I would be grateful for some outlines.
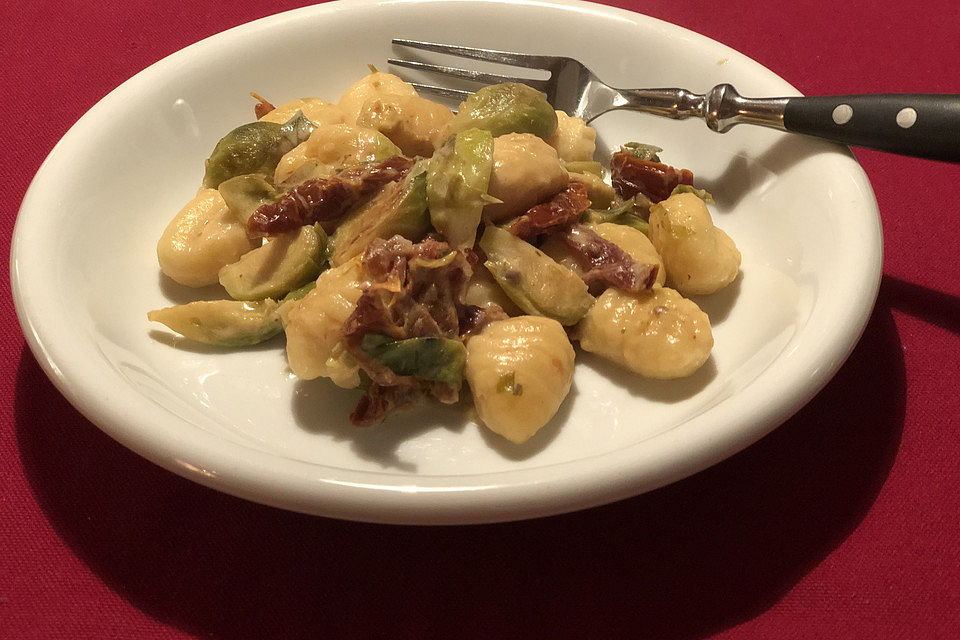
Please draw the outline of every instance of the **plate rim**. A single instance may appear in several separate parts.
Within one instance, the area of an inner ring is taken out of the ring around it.
[[[788,401],[781,397],[755,413],[750,428],[728,429],[691,439],[686,431],[675,428],[603,456],[607,472],[594,475],[592,486],[583,487],[581,473],[555,473],[545,481],[542,470],[583,466],[584,458],[532,468],[458,476],[422,476],[337,469],[338,478],[318,478],[303,471],[333,468],[327,465],[299,461],[225,440],[198,428],[192,433],[190,461],[183,460],[183,452],[159,431],[128,424],[130,410],[96,403],[96,394],[74,380],[72,363],[63,355],[64,347],[45,334],[34,303],[24,293],[23,235],[40,214],[31,213],[51,164],[108,101],[114,101],[137,82],[234,34],[311,14],[390,4],[510,4],[500,0],[340,0],[323,4],[298,8],[248,22],[200,40],[148,66],[111,91],[86,112],[55,145],[37,171],[22,200],[12,236],[10,256],[11,285],[15,308],[28,345],[47,376],[76,409],[105,433],[139,455],[179,475],[228,494],[293,511],[360,521],[402,524],[466,524],[526,519],[587,508],[641,494],[689,476],[737,453],[779,426],[810,400],[828,383],[858,343],[871,315],[880,285],[883,244],[879,209],[868,178],[849,150],[838,145],[836,152],[849,157],[874,228],[870,239],[875,259],[864,264],[866,272],[856,312],[823,350],[835,356],[800,386]],[[572,9],[655,24],[726,50],[782,81],[786,89],[800,93],[758,62],[720,42],[668,22],[628,10],[576,0],[548,0],[531,3],[551,9]],[[701,421],[756,385],[756,379],[740,392],[684,423]],[[410,485],[377,484],[376,476],[409,476]],[[464,485],[463,478],[490,478],[490,484]],[[264,455],[284,466],[280,469],[264,463]],[[689,440],[680,448],[672,440]]]

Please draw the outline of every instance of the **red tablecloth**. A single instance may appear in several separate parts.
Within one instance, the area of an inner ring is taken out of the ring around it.
[[[879,299],[864,337],[836,378],[799,414],[761,442],[706,472],[645,496],[585,512],[521,523],[453,528],[409,528],[356,524],[288,513],[222,495],[165,472],[116,444],[79,415],[48,382],[25,345],[13,311],[6,274],[0,279],[5,370],[0,379],[0,637],[23,639],[136,638],[540,638],[960,638],[960,336],[960,167],[869,152],[857,152],[875,188],[884,221],[886,259]],[[55,142],[82,113],[127,77],[183,46],[232,26],[300,4],[294,1],[81,2],[7,2],[0,17],[3,166],[2,250],[6,253],[17,208],[30,179]],[[960,10],[955,0],[773,3],[622,0],[612,3],[680,24],[729,44],[774,70],[807,94],[891,91],[960,92]]]

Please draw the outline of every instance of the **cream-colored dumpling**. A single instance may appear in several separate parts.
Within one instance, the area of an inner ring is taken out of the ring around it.
[[[275,182],[279,184],[285,181],[301,167],[308,163],[313,162],[333,168],[348,164],[353,164],[375,160],[382,149],[381,134],[373,129],[342,124],[319,125],[306,141],[297,146],[281,158],[275,171]]]
[[[355,360],[346,350],[343,341],[342,329],[345,322],[353,312],[362,293],[361,268],[358,260],[352,260],[340,266],[327,270],[319,276],[316,287],[303,298],[282,311],[287,339],[286,352],[291,371],[301,379],[308,380],[320,377],[327,377],[340,387],[351,388],[359,385],[359,368]]]
[[[297,111],[301,111],[305,117],[317,125],[340,124],[345,122],[345,116],[342,110],[335,104],[326,101],[320,98],[301,98],[282,105],[264,115],[259,120],[281,124],[286,122],[295,115]]]
[[[417,95],[413,86],[392,74],[380,72],[373,72],[362,78],[349,87],[340,98],[338,105],[343,112],[348,124],[355,124],[365,102],[373,98],[389,95],[404,95],[413,96]]]
[[[593,160],[595,149],[596,131],[579,118],[572,117],[557,109],[558,127],[546,142],[556,149],[560,158],[568,162]]]
[[[499,222],[521,214],[534,205],[546,201],[563,189],[568,184],[569,176],[561,164],[555,149],[535,135],[511,133],[495,138],[493,146],[493,165],[488,190],[489,195],[503,202],[496,204],[487,204],[482,211],[485,221]]]
[[[651,241],[663,260],[666,270],[668,283],[684,295],[712,293],[724,287],[737,277],[741,260],[741,256],[732,239],[720,229],[714,226],[706,204],[693,193],[680,193],[651,206],[649,220]]]
[[[444,106],[414,95],[403,95],[389,94],[368,99],[362,106],[356,121],[358,126],[363,126],[378,130],[400,148],[404,155],[412,157],[417,156],[430,157],[438,146],[440,146],[449,134],[450,123],[454,115],[450,109]]]
[[[201,287],[217,283],[220,269],[239,260],[241,256],[254,248],[258,243],[248,238],[245,225],[229,209],[217,189],[207,188],[200,190],[196,197],[186,204],[167,226],[158,242],[157,249],[158,262],[163,273],[178,283],[192,287]]]
[[[496,281],[491,273],[481,262],[473,266],[473,272],[468,284],[464,299],[465,304],[481,307],[487,307],[493,304],[499,305],[509,316],[521,315],[522,311],[517,306],[506,294]]]
[[[628,294],[612,288],[606,290],[579,324],[580,345],[584,350],[598,354],[646,377],[667,379],[691,375],[705,363],[713,346],[713,340],[709,319],[696,304],[669,288],[656,287],[647,292]]]
[[[649,238],[641,231],[629,226],[611,223],[601,223],[593,227],[598,234],[605,239],[617,245],[627,253],[637,262],[643,264],[658,264],[658,270],[655,285],[664,285],[666,273],[661,259]]]
[[[554,320],[537,316],[519,316],[492,323],[467,343],[466,374],[480,418],[488,428],[517,444],[525,442],[552,418],[567,395],[571,386],[574,362],[574,351],[562,326]]]

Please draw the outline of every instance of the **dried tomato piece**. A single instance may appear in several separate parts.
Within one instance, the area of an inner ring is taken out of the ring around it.
[[[254,92],[250,92],[250,96],[258,101],[254,108],[255,110],[255,115],[257,120],[261,119],[265,115],[275,109],[274,105],[258,94]]]
[[[381,420],[390,412],[405,407],[421,397],[431,397],[443,403],[456,402],[459,397],[460,384],[399,374],[376,359],[364,348],[364,339],[372,334],[399,341],[411,338],[441,338],[459,341],[466,322],[475,320],[464,308],[463,300],[472,271],[471,262],[472,252],[452,250],[447,243],[430,238],[415,244],[399,235],[386,240],[373,239],[362,258],[364,273],[370,282],[361,295],[353,312],[344,324],[343,331],[346,347],[372,382],[351,417],[352,424],[365,427]]]
[[[562,227],[578,220],[581,213],[587,209],[591,204],[584,184],[578,181],[570,181],[566,188],[560,192],[547,202],[533,206],[510,226],[509,230],[515,236],[526,239],[554,228]]]
[[[387,160],[345,170],[333,178],[308,180],[287,192],[277,202],[262,205],[248,218],[247,231],[249,237],[254,238],[293,230],[303,225],[336,218],[342,216],[362,198],[378,190],[388,183],[401,179],[408,173],[414,162],[402,156],[393,156]]]
[[[564,234],[564,239],[578,260],[586,270],[582,277],[592,292],[598,292],[611,285],[625,292],[634,293],[650,288],[655,282],[659,269],[659,265],[639,263],[616,244],[607,240],[588,227],[578,224],[569,227]]]
[[[611,160],[611,180],[616,191],[623,199],[630,198],[641,192],[653,202],[659,202],[667,198],[676,186],[680,184],[693,185],[693,173],[686,169],[678,169],[662,163],[634,158],[628,151],[621,151],[614,154]]]

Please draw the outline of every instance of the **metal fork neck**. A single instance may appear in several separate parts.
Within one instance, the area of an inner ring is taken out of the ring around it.
[[[783,123],[783,115],[787,98],[758,99],[744,98],[728,83],[714,86],[707,94],[698,94],[682,89],[660,89],[614,90],[611,102],[611,109],[629,109],[677,119],[696,117],[703,118],[709,128],[718,132],[725,132],[736,124],[745,123],[757,124],[785,131]]]

